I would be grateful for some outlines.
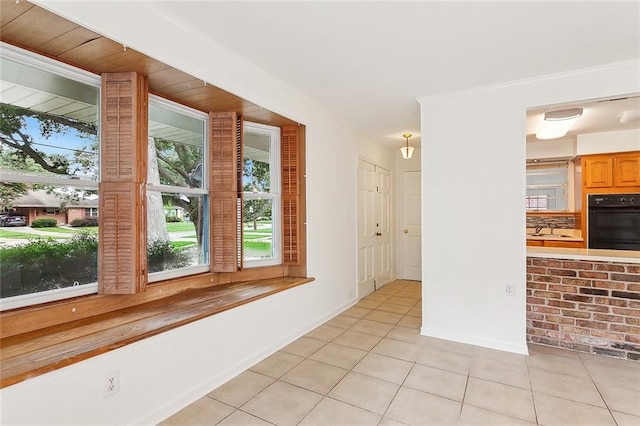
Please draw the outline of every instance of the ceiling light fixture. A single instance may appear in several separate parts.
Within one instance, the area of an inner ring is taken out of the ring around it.
[[[627,123],[640,122],[640,110],[625,110],[619,120],[622,123]]]
[[[408,159],[412,158],[414,151],[415,147],[409,146],[409,138],[413,135],[409,133],[406,133],[402,135],[406,140],[406,146],[401,147],[400,149],[402,156],[404,159]]]
[[[576,119],[580,117],[583,112],[583,108],[572,108],[570,109],[553,111],[549,111],[544,114],[544,118],[538,127],[535,138],[543,140],[556,139],[565,136],[568,131],[574,123]]]

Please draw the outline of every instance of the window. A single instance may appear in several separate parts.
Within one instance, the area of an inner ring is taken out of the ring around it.
[[[149,109],[149,119],[147,207],[148,269],[150,274],[149,281],[153,281],[200,272],[208,271],[209,255],[209,219],[206,151],[207,147],[206,130],[208,126],[207,115],[187,108],[154,96],[150,96]]]
[[[244,279],[245,274],[233,274],[241,263],[248,267],[281,265],[284,272],[298,277],[306,274],[304,259],[304,170],[301,126],[287,125],[280,128],[254,123],[243,124],[234,112],[203,113],[156,96],[147,96],[147,76],[133,72],[94,75],[28,52],[3,44],[0,68],[2,83],[0,149],[0,210],[21,215],[25,220],[0,221],[0,309],[5,310],[94,293],[109,294],[133,294],[142,292],[148,283],[199,273],[231,272],[230,281]],[[20,228],[37,219],[54,218],[59,222],[96,217],[100,214],[100,230],[93,219],[71,229],[43,229],[43,238],[32,242],[33,234],[20,233]],[[254,272],[257,277],[270,277],[277,273],[276,267]],[[240,131],[242,136],[244,156],[228,155],[239,152]],[[148,133],[148,149],[137,136]],[[130,118],[147,116],[146,125]],[[242,259],[238,256],[240,244],[244,247]],[[237,221],[243,211],[244,223]],[[220,144],[221,154],[213,149]],[[233,182],[231,191],[225,184]]]
[[[242,231],[244,264],[249,267],[280,264],[282,260],[281,254],[280,185],[280,128],[245,122],[243,136],[243,212],[243,227]]]
[[[89,208],[85,208],[85,217],[92,218],[98,218],[98,208],[91,207]]]
[[[526,211],[564,211],[568,210],[569,162],[560,162],[536,164],[528,164],[526,178]]]
[[[46,209],[46,214],[53,215],[71,201],[94,197],[98,190],[99,172],[99,115],[100,81],[99,77],[8,45],[3,45],[0,67],[2,83],[0,149],[0,174],[2,182],[1,208],[11,209],[14,202],[23,201],[22,211],[31,209],[27,200],[37,198],[35,194],[43,192],[59,200],[60,206]],[[60,234],[60,238],[35,239],[15,234],[0,237],[3,243],[0,249],[0,291],[2,310],[96,292],[97,286],[97,240],[95,236],[79,230],[74,235]],[[19,232],[19,226],[10,230]]]

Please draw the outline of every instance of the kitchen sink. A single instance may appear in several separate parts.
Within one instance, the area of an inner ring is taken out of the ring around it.
[[[538,233],[528,233],[525,235],[529,236],[544,237],[558,237],[569,238],[572,236],[568,235],[562,234]]]

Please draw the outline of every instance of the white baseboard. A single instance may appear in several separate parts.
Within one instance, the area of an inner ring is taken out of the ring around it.
[[[421,329],[421,335],[431,337],[463,343],[493,349],[525,355],[528,355],[528,348],[526,343],[526,339],[521,343],[491,339],[476,336],[463,333],[452,332],[452,331],[423,326]]]

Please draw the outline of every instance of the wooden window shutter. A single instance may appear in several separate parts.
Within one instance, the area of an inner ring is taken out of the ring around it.
[[[299,265],[301,260],[300,243],[301,234],[300,189],[300,184],[302,179],[299,160],[300,150],[299,126],[283,126],[281,133],[281,173],[282,185],[283,255],[283,265]]]
[[[99,294],[131,294],[143,291],[147,283],[146,228],[146,196],[148,113],[148,85],[146,77],[135,73],[106,73],[102,77],[101,124],[101,181],[99,185]]]
[[[210,175],[211,223],[211,268],[213,272],[233,272],[237,270],[237,249],[238,182],[237,169],[238,165],[237,130],[237,115],[232,112],[211,112],[210,117],[210,138],[211,171]]]
[[[242,271],[243,267],[243,185],[244,164],[243,143],[243,117],[238,115],[236,123],[236,149],[237,153],[236,157],[237,167],[237,198],[236,237],[237,251],[236,255],[237,263],[237,269]]]

